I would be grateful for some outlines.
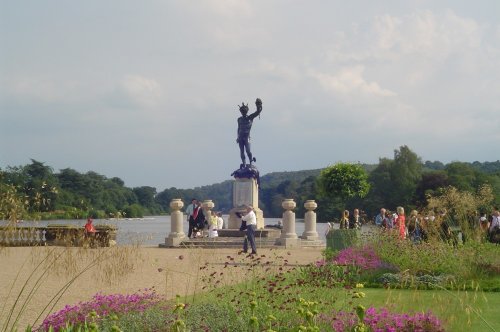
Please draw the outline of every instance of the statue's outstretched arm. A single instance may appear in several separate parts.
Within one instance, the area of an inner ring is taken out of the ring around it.
[[[257,98],[255,104],[256,102],[256,106],[257,110],[253,113],[248,116],[252,121],[255,117],[259,116],[262,111],[262,102],[260,98]]]

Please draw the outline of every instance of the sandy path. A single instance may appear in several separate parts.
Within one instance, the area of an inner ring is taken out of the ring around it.
[[[99,250],[93,249],[72,248],[68,249],[52,247],[40,248],[20,248],[0,248],[0,331],[5,323],[6,317],[14,302],[21,292],[24,282],[33,274],[32,280],[25,289],[25,294],[34,289],[34,283],[40,275],[40,286],[28,304],[18,323],[19,330],[23,330],[29,324],[33,322],[54,295],[66,285],[75,275],[80,275],[63,295],[52,312],[60,309],[66,305],[88,300],[96,293],[101,292],[105,294],[122,293],[133,293],[140,289],[150,288],[154,287],[158,293],[171,298],[177,294],[188,295],[201,292],[203,287],[209,282],[213,284],[220,279],[220,284],[231,283],[253,274],[249,272],[251,262],[250,258],[238,254],[235,248],[221,249],[170,249],[139,247],[118,247]],[[305,249],[260,249],[259,254],[261,264],[266,263],[277,270],[286,260],[289,265],[309,263],[321,258],[321,249]],[[83,274],[79,272],[94,261],[102,262]],[[263,273],[264,269],[257,266],[252,270]],[[34,273],[36,265],[42,261],[42,265]],[[218,272],[216,277],[207,277],[214,272]],[[51,265],[50,261],[57,263]]]

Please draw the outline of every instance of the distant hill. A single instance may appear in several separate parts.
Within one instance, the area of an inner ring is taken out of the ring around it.
[[[269,173],[261,177],[261,181],[262,187],[275,187],[285,181],[291,181],[301,183],[306,179],[310,177],[316,177],[320,175],[322,169],[314,169],[312,170],[288,171],[279,172],[275,172]],[[377,164],[361,164],[362,167],[369,173],[374,170],[377,166]]]
[[[481,162],[477,161],[471,162],[459,162],[459,163],[467,165],[478,171],[489,174],[492,174],[500,172],[500,160],[492,162]],[[449,164],[456,163],[454,162],[448,164],[444,164],[439,161],[425,161],[424,164],[424,169],[431,170],[444,170]]]
[[[315,177],[319,176],[321,169],[316,169],[312,170],[290,171],[268,173],[260,178],[262,187],[275,187],[285,181],[292,181],[300,183],[307,178],[312,176]]]

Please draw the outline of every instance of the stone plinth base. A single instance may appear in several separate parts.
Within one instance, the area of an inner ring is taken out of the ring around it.
[[[300,243],[300,239],[296,238],[279,238],[278,241],[279,245],[285,246],[285,248],[290,248],[299,247]]]
[[[311,232],[311,234],[306,233],[299,237],[302,239],[309,240],[319,240],[319,236],[317,232]]]
[[[181,243],[186,240],[186,237],[171,237],[173,238],[168,237],[166,238],[165,239],[165,246],[168,247],[176,247],[180,246]]]

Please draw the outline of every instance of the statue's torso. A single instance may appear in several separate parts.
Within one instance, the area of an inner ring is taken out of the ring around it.
[[[253,120],[248,117],[243,117],[243,116],[238,118],[238,136],[241,137],[247,137],[249,136],[253,121]]]

